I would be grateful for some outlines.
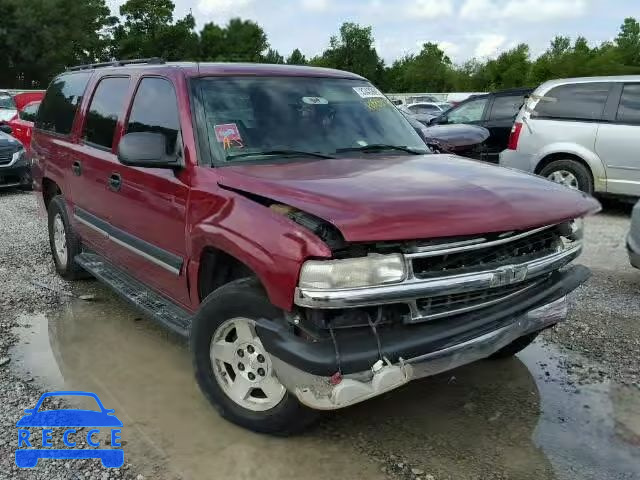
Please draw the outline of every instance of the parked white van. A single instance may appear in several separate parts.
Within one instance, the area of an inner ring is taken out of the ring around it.
[[[640,197],[640,76],[616,76],[551,80],[539,86],[527,100],[517,116],[512,131],[508,148],[500,154],[500,165],[535,173],[554,181],[584,192]]]

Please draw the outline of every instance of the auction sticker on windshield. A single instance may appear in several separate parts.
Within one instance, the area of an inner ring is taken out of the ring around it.
[[[377,88],[373,87],[353,87],[354,91],[362,98],[383,98],[385,97]]]
[[[33,409],[25,409],[26,414],[17,422],[18,434],[18,444],[15,454],[15,463],[20,468],[34,468],[40,459],[100,459],[105,468],[119,468],[125,463],[121,440],[121,428],[123,424],[114,414],[114,410],[105,408],[96,393],[75,391],[62,391],[43,394]],[[54,397],[65,397],[67,396],[84,397],[85,401],[92,399],[99,409],[93,410],[61,408],[48,409],[42,404],[47,400]],[[84,448],[80,445],[84,442],[90,447]],[[107,439],[101,440],[101,436]]]

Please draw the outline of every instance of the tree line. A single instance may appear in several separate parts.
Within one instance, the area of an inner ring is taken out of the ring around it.
[[[542,55],[533,59],[528,45],[524,43],[502,53],[495,59],[472,59],[460,65],[455,64],[436,43],[426,42],[418,53],[407,55],[387,66],[376,50],[372,28],[352,23],[344,23],[337,34],[331,37],[323,53],[309,59],[297,48],[285,56],[272,47],[263,28],[255,22],[238,18],[232,19],[225,25],[208,22],[198,32],[193,14],[175,19],[175,4],[170,0],[129,0],[120,7],[118,16],[114,16],[103,0],[0,0],[0,88],[44,88],[51,78],[69,66],[118,59],[158,57],[170,60],[227,61],[314,65],[351,71],[363,75],[385,92],[420,92],[483,91],[524,86],[535,86],[548,79],[579,76],[634,74],[640,73],[640,25],[635,18],[625,18],[614,40],[590,45],[586,38],[555,37]]]

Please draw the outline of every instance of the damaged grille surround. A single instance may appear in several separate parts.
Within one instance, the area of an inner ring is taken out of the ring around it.
[[[569,223],[552,225],[521,232],[512,232],[436,242],[413,243],[409,248],[403,249],[407,272],[407,278],[399,283],[353,288],[322,289],[296,288],[294,301],[297,306],[312,309],[329,310],[379,306],[402,305],[408,313],[403,317],[404,323],[415,323],[440,319],[495,305],[522,295],[548,278],[550,274],[562,268],[578,257],[582,250],[581,238],[572,235]]]

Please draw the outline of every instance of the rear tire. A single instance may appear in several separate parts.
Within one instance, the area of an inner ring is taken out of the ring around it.
[[[254,321],[262,318],[275,319],[281,316],[282,312],[272,305],[256,279],[247,278],[231,282],[216,290],[205,299],[193,321],[190,337],[190,344],[196,379],[205,396],[224,418],[238,425],[256,432],[280,435],[289,435],[303,430],[318,418],[319,413],[302,405],[294,395],[283,387],[273,373],[270,356],[250,326]],[[239,396],[235,394],[237,381],[243,393]],[[224,355],[217,353],[216,346],[224,351]],[[263,392],[261,385],[266,386]]]
[[[541,170],[540,175],[556,183],[562,184],[570,188],[576,189],[592,195],[594,191],[594,188],[592,175],[588,168],[578,161],[570,159],[555,160],[550,163]]]
[[[50,246],[56,270],[61,277],[67,280],[76,280],[87,276],[86,272],[75,262],[74,258],[82,252],[81,243],[79,238],[73,229],[68,217],[65,201],[63,195],[57,195],[50,201],[48,209],[48,226]]]
[[[489,357],[491,359],[500,359],[509,358],[515,355],[523,350],[531,344],[536,339],[540,332],[536,332],[520,337],[510,344],[509,344],[496,352]]]

